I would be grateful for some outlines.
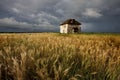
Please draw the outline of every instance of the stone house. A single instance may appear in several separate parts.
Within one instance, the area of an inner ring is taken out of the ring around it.
[[[61,24],[60,25],[60,33],[80,33],[81,31],[81,25],[80,27],[81,23],[80,23],[74,19],[69,19],[65,21]]]

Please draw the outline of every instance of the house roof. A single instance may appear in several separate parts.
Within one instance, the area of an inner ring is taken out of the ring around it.
[[[68,24],[73,25],[81,25],[81,23],[80,23],[74,19],[69,19],[65,21],[61,24],[60,25]]]

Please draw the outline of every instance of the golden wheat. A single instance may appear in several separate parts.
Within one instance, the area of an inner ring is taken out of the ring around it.
[[[120,39],[119,35],[114,35],[106,34],[102,35],[96,34],[91,35],[85,34],[69,34],[49,33],[28,33],[24,34],[0,34],[0,80],[120,80]]]

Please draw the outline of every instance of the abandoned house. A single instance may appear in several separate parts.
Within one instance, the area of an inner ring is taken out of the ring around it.
[[[81,30],[81,25],[80,27],[81,23],[80,23],[74,19],[69,19],[65,21],[61,24],[60,25],[60,33],[79,33]]]

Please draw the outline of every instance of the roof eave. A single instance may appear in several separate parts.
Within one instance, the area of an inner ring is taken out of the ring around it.
[[[70,25],[81,25],[81,23],[77,24],[67,24]],[[59,24],[62,25],[67,25],[65,24]]]

